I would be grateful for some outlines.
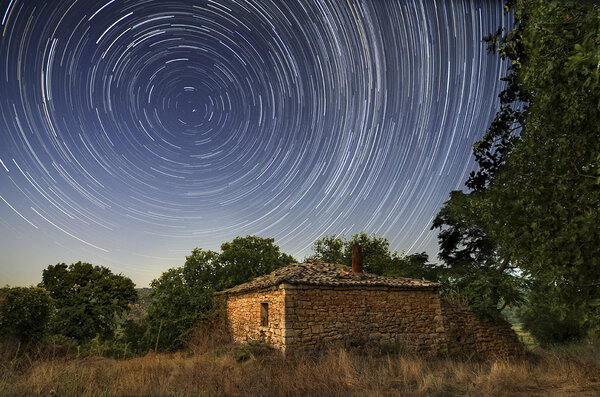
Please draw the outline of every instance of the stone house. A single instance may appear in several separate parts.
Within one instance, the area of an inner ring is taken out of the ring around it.
[[[235,341],[261,340],[283,351],[312,349],[337,344],[402,344],[406,349],[417,352],[440,353],[461,353],[479,355],[518,355],[522,353],[522,347],[508,322],[493,322],[480,318],[464,306],[441,299],[438,294],[439,283],[405,278],[389,278],[363,272],[359,263],[353,263],[353,269],[346,266],[310,260],[304,263],[294,264],[276,270],[271,273],[219,293],[226,298],[226,308],[230,330]]]

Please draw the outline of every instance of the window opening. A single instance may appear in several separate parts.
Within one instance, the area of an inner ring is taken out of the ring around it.
[[[261,310],[260,314],[261,318],[261,326],[268,326],[268,303],[264,302],[262,303],[261,304]]]

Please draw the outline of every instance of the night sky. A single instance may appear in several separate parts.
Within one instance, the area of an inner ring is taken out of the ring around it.
[[[392,249],[410,253],[426,251],[436,261],[438,231],[429,231],[433,218],[453,189],[461,189],[474,164],[470,146],[483,135],[498,107],[497,97],[506,65],[481,40],[500,26],[511,26],[500,1],[312,0],[167,1],[149,0],[1,0],[0,5],[0,285],[28,285],[40,282],[42,269],[54,263],[83,261],[106,266],[144,286],[170,267],[181,266],[193,247],[219,250],[220,243],[251,234],[273,238],[282,250],[302,260],[316,239],[327,234],[375,233],[390,240]]]

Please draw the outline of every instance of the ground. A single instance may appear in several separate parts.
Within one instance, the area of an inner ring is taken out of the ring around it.
[[[72,354],[60,357],[40,356],[35,360],[8,360],[0,365],[0,394],[13,396],[84,395],[90,396],[111,395],[143,396],[147,395],[208,396],[300,396],[309,395],[332,396],[383,396],[392,395],[431,396],[465,395],[478,396],[562,396],[567,395],[600,396],[600,346],[580,345],[559,351],[532,348],[524,359],[476,361],[463,357],[459,358],[414,356],[400,351],[364,351],[337,349],[310,356],[283,357],[279,352],[261,345],[214,344],[202,337],[199,344],[191,345],[189,350],[173,354],[151,354],[127,360],[99,357],[78,358]]]

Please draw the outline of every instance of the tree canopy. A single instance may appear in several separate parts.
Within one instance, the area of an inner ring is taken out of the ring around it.
[[[82,341],[87,341],[97,336],[104,338],[112,336],[116,326],[116,317],[122,314],[128,309],[129,305],[137,299],[137,293],[131,280],[125,276],[113,274],[108,268],[101,266],[94,266],[88,263],[78,262],[68,266],[64,263],[49,266],[43,271],[42,280],[39,286],[45,288],[53,300],[56,307],[56,314],[53,322],[56,333]]]
[[[521,310],[522,318],[535,319],[537,314],[551,312],[556,324],[585,329],[600,324],[600,186],[598,178],[600,145],[600,17],[598,7],[590,3],[532,0],[508,1],[506,8],[514,13],[515,28],[503,35],[501,31],[490,37],[491,48],[511,63],[506,88],[501,95],[501,109],[487,133],[474,146],[474,153],[480,169],[472,174],[466,184],[472,191],[467,194],[453,193],[436,220],[435,227],[440,227],[441,257],[449,268],[457,268],[456,257],[445,257],[444,245],[456,247],[457,255],[476,244],[480,252],[487,250],[496,264],[488,262],[493,268],[506,261],[528,283],[526,301]],[[535,327],[531,321],[525,324],[539,340],[560,341],[564,335],[580,335],[582,332],[553,332],[554,338],[539,334],[544,327]],[[466,205],[470,210],[453,219],[447,217],[448,211]],[[505,279],[485,281],[490,288],[498,290]],[[473,266],[480,262],[481,257],[466,259]],[[469,229],[462,229],[463,220],[470,224]],[[470,231],[460,236],[461,230]]]
[[[436,267],[428,263],[428,257],[425,252],[408,255],[390,251],[390,243],[386,238],[361,232],[362,233],[352,235],[348,240],[345,236],[327,235],[315,241],[312,248],[313,252],[312,258],[331,263],[343,264],[348,266],[352,265],[352,248],[354,244],[361,244],[364,271],[384,276],[397,277],[422,278],[435,281],[437,277]]]
[[[280,267],[288,265],[296,260],[293,257],[285,253],[281,253],[279,247],[275,245],[273,238],[263,238],[255,236],[248,236],[246,237],[237,237],[230,242],[226,242],[221,245],[221,253],[219,257],[221,266],[219,274],[219,280],[216,286],[219,289],[229,288],[248,281],[263,274],[267,274]]]
[[[22,342],[28,342],[41,339],[47,334],[49,323],[54,313],[54,306],[52,300],[48,294],[43,288],[35,287],[5,287],[0,289],[0,336],[9,336],[17,339]]]
[[[450,199],[444,205],[434,220],[432,228],[441,228],[438,235],[439,245],[439,257],[443,263],[437,267],[443,294],[465,300],[476,311],[489,317],[496,317],[502,309],[509,305],[517,305],[522,303],[525,280],[519,276],[515,265],[508,254],[504,253],[497,244],[478,223],[476,203],[474,199],[475,193],[468,195],[460,191],[452,191]]]

